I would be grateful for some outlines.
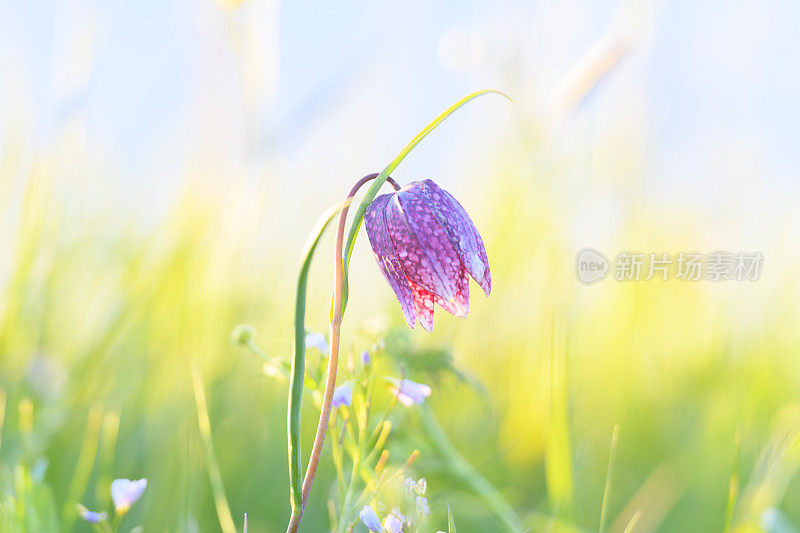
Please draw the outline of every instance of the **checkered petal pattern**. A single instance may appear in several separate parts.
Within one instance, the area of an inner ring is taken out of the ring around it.
[[[372,248],[384,276],[398,298],[408,326],[412,329],[417,321],[429,332],[433,327],[433,316],[435,304],[456,316],[465,317],[469,307],[469,275],[473,277],[488,296],[491,291],[491,276],[484,244],[470,217],[456,199],[429,179],[412,183],[393,193],[378,196],[368,207],[365,216],[365,225]]]

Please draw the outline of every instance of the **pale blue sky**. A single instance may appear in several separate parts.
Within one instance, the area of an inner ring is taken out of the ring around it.
[[[544,96],[580,55],[606,32],[627,4],[613,1],[479,2],[414,1],[395,6],[365,1],[346,3],[286,2],[271,8],[278,21],[257,22],[255,31],[275,33],[257,44],[256,64],[273,54],[278,63],[273,77],[246,106],[236,102],[246,84],[237,58],[243,44],[229,37],[244,28],[247,18],[264,15],[249,2],[229,12],[208,0],[79,1],[38,0],[0,4],[0,117],[0,140],[7,138],[20,114],[36,127],[29,133],[34,146],[45,146],[74,113],[86,113],[86,135],[92,149],[116,165],[115,179],[140,182],[174,179],[189,159],[204,149],[195,137],[205,131],[229,158],[286,158],[301,180],[308,155],[326,138],[349,137],[382,160],[447,103],[472,90],[488,86],[511,90],[523,111],[538,107],[524,102]],[[752,150],[754,176],[768,187],[795,189],[800,168],[800,8],[794,0],[736,2],[679,0],[653,4],[655,13],[642,46],[585,100],[579,112],[594,122],[593,136],[613,117],[627,112],[626,99],[646,100],[647,156],[656,194],[704,190],[706,172],[724,175],[726,151],[735,159]],[[441,49],[454,29],[473,33],[483,50],[480,62],[465,69],[452,68]],[[69,50],[92,27],[90,75],[72,91],[58,86],[60,64],[83,56]],[[387,127],[369,129],[369,144],[357,135],[366,120],[385,120]],[[423,150],[420,161],[438,168]],[[207,111],[212,119],[196,119]],[[445,133],[442,144],[454,140]]]

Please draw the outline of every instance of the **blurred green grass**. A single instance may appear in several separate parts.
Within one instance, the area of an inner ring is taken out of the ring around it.
[[[369,342],[360,330],[363,319],[384,311],[394,324],[386,343],[396,358],[452,353],[467,381],[444,375],[435,379],[431,404],[454,444],[505,496],[532,531],[597,531],[607,482],[607,531],[624,531],[636,514],[633,531],[790,531],[785,524],[800,524],[800,432],[797,313],[798,292],[791,263],[772,263],[768,278],[749,284],[606,282],[586,288],[574,279],[569,232],[569,202],[555,183],[566,172],[552,161],[533,162],[534,168],[513,168],[525,146],[498,151],[491,186],[470,180],[471,211],[487,243],[496,286],[489,300],[475,292],[468,323],[437,312],[435,333],[403,332],[397,307],[376,271],[354,285],[344,344],[361,350]],[[280,201],[263,187],[190,178],[168,214],[147,228],[126,217],[124,209],[81,205],[45,160],[18,184],[13,166],[3,166],[4,239],[2,304],[0,308],[0,385],[5,403],[0,450],[1,524],[7,530],[47,530],[46,521],[56,515],[63,528],[72,523],[77,501],[95,509],[109,506],[108,484],[115,477],[148,477],[148,490],[125,524],[143,524],[146,531],[211,531],[219,529],[197,418],[191,371],[193,359],[202,368],[214,447],[232,515],[239,528],[247,511],[250,531],[281,531],[288,516],[285,434],[286,386],[262,376],[259,361],[228,343],[233,325],[250,322],[268,355],[289,355],[292,287],[302,237],[258,215]],[[440,461],[413,412],[401,416],[394,457],[420,447],[417,474],[428,477],[435,526],[445,528],[449,503],[460,531],[493,531],[499,527],[481,501]],[[654,251],[684,249],[698,220],[683,220],[667,230],[639,206],[621,212],[624,230],[609,241]],[[310,325],[323,331],[329,302],[327,246],[312,273]],[[327,453],[302,530],[326,530],[325,495],[334,478]],[[606,479],[612,428],[620,426],[611,480]],[[310,444],[317,414],[307,405],[304,414],[305,442]],[[368,252],[359,252],[360,272],[373,267]]]

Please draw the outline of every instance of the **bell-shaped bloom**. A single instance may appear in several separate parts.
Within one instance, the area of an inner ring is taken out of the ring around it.
[[[147,485],[147,479],[132,480],[126,479],[115,479],[111,484],[111,494],[116,513],[121,515],[126,513],[134,503],[140,499]]]
[[[374,510],[368,505],[363,507],[363,508],[359,514],[361,520],[369,530],[370,532],[377,533],[383,533],[384,529],[381,524],[380,520]]]
[[[352,402],[353,385],[349,383],[345,383],[335,388],[333,393],[332,402],[332,407],[346,406],[350,406]]]
[[[430,386],[423,384],[417,383],[407,379],[397,381],[397,385],[391,388],[392,392],[400,403],[407,407],[411,407],[415,404],[422,404],[426,397],[430,396],[432,391]]]
[[[413,329],[416,319],[429,332],[433,326],[434,303],[456,316],[465,317],[469,306],[469,274],[479,284],[488,296],[491,291],[491,279],[489,266],[483,241],[467,213],[457,200],[429,179],[412,183],[393,193],[378,196],[366,209],[365,224],[371,245],[383,274],[398,298],[408,326]]]

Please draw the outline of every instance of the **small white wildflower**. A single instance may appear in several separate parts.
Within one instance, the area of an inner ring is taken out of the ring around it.
[[[364,506],[359,514],[360,519],[369,530],[371,533],[384,533],[384,527],[382,526],[378,517],[374,510],[368,505]]]
[[[143,478],[138,480],[120,479],[115,479],[111,484],[111,494],[116,513],[120,515],[127,513],[131,506],[140,499],[147,485],[147,480]]]
[[[395,507],[390,514],[385,517],[383,525],[385,529],[388,533],[403,533],[404,524],[405,524],[407,520],[405,516]]]

